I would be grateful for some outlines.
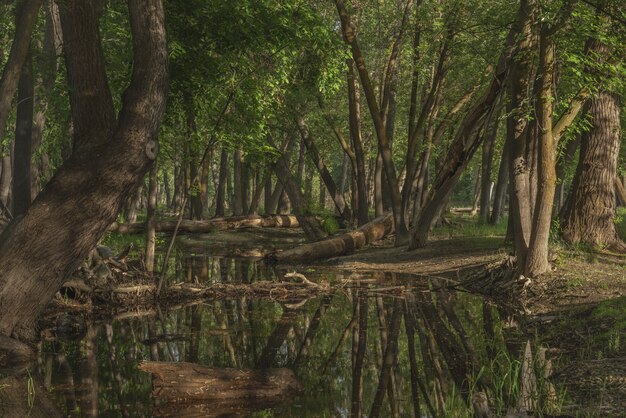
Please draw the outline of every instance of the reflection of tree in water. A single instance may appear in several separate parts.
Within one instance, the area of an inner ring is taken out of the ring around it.
[[[360,280],[325,297],[282,304],[252,300],[245,297],[208,301],[171,312],[156,311],[154,316],[87,327],[87,338],[80,342],[47,344],[42,357],[48,383],[62,399],[66,411],[81,409],[83,416],[97,416],[99,411],[114,409],[124,416],[140,416],[135,411],[151,416],[150,376],[136,371],[136,366],[141,360],[184,361],[220,368],[250,369],[284,367],[293,369],[306,387],[306,393],[292,405],[274,406],[276,416],[298,413],[306,417],[332,412],[354,416],[469,416],[472,396],[480,392],[486,393],[502,415],[508,406],[517,406],[519,394],[519,360],[523,354],[521,341],[507,348],[497,310],[476,297],[447,290],[435,281],[424,287],[393,286],[381,290],[370,280]],[[213,263],[191,261],[191,273],[200,280],[213,280],[198,274],[207,271],[215,273],[223,280],[235,280],[234,271],[250,271],[249,279],[254,280],[254,266],[221,261]]]

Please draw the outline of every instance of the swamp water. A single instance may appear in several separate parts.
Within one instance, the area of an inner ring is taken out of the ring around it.
[[[522,327],[496,307],[476,295],[446,289],[442,280],[400,277],[392,274],[305,270],[299,271],[315,282],[329,281],[333,290],[320,297],[290,301],[256,300],[245,297],[215,299],[177,309],[157,309],[146,315],[129,311],[115,319],[87,323],[80,338],[43,342],[37,367],[24,378],[35,379],[46,392],[28,396],[49,396],[65,416],[102,417],[140,417],[163,416],[190,417],[244,416],[261,417],[436,416],[460,417],[472,416],[472,401],[480,403],[482,393],[488,394],[490,406],[502,417],[508,409],[522,406],[548,416],[624,416],[625,381],[612,381],[604,375],[620,375],[619,367],[626,368],[626,354],[620,342],[626,322],[625,302],[618,300],[564,319],[547,318]],[[142,360],[195,363],[216,368],[258,369],[287,368],[293,371],[304,388],[302,395],[256,402],[243,395],[238,399],[200,404],[181,403],[169,404],[151,397],[152,377],[137,368]],[[280,278],[285,272],[263,266],[262,262],[189,253],[180,255],[176,262],[176,281],[244,283]],[[605,361],[603,373],[585,371],[583,366]],[[0,396],[0,416],[12,417],[11,412],[3,408]],[[587,320],[598,320],[591,327]]]

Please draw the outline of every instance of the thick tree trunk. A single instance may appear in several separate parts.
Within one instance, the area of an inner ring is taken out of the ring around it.
[[[233,177],[234,175],[233,184],[234,188],[233,191],[234,195],[233,200],[233,215],[238,216],[243,215],[244,211],[243,206],[243,194],[242,190],[243,186],[242,175],[243,154],[241,148],[237,148],[234,152],[233,157]]]
[[[388,214],[373,220],[369,223],[353,231],[331,238],[325,240],[307,244],[280,252],[268,254],[265,260],[271,264],[278,263],[296,264],[303,263],[307,263],[328,258],[350,254],[356,250],[361,248],[373,242],[381,239],[393,231],[393,220],[392,215]]]
[[[133,71],[130,84],[125,93],[119,119],[116,124],[109,91],[96,88],[107,84],[95,16],[90,4],[63,2],[62,15],[69,83],[73,87],[70,94],[76,139],[75,151],[40,194],[23,218],[13,221],[5,230],[0,239],[0,334],[32,338],[33,325],[45,306],[66,279],[93,248],[115,218],[128,194],[138,186],[156,156],[156,138],[165,103],[167,87],[167,48],[162,4],[160,0],[138,0],[129,3],[133,51]]]
[[[13,186],[12,188],[13,216],[19,216],[25,213],[30,205],[31,201],[31,180],[32,136],[34,105],[34,88],[32,59],[29,53],[23,66],[18,86],[18,99],[16,119],[13,167]]]
[[[139,364],[139,370],[153,374],[153,389],[152,396],[158,399],[173,402],[204,401],[219,401],[236,399],[241,402],[258,399],[285,398],[300,395],[304,389],[292,370],[286,369],[276,369],[248,370],[205,367],[194,363],[176,362],[169,363],[145,361]]]
[[[553,131],[553,97],[552,93],[554,79],[555,51],[554,34],[550,32],[546,24],[541,28],[539,65],[540,87],[537,105],[538,126],[539,132],[538,173],[539,179],[537,189],[537,202],[535,207],[527,263],[524,271],[526,275],[533,277],[546,272],[550,270],[548,247],[550,228],[552,217],[552,208],[556,184],[556,143]]]
[[[270,227],[300,227],[297,218],[293,215],[267,215],[263,216],[253,215],[244,215],[240,216],[221,218],[217,218],[206,220],[181,220],[178,230],[179,233],[208,233],[226,230],[247,228]],[[110,226],[109,231],[125,234],[141,233],[147,229],[146,223],[142,223],[120,224],[114,223]],[[156,232],[164,232],[168,233],[173,232],[179,221],[155,221],[155,226]]]
[[[583,134],[581,141],[580,157],[571,194],[568,200],[561,223],[565,240],[570,243],[585,243],[600,247],[604,246],[621,251],[626,250],[624,243],[618,238],[615,227],[615,195],[616,173],[621,137],[620,110],[620,102],[617,95],[604,91],[590,101],[588,112],[592,119],[592,126],[590,131]]]

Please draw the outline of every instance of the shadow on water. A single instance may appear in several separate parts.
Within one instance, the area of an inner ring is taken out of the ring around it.
[[[541,335],[555,333],[543,322],[524,329],[490,303],[472,294],[448,290],[438,280],[411,280],[378,273],[353,278],[345,272],[308,272],[309,278],[330,281],[335,285],[331,294],[290,305],[241,297],[217,299],[171,311],[157,310],[155,315],[121,320],[88,322],[81,332],[82,339],[59,339],[42,343],[38,361],[22,380],[36,379],[41,388],[32,396],[53,399],[63,416],[82,417],[218,416],[289,417],[336,417],[476,416],[472,410],[488,400],[491,411],[499,416],[520,408],[548,416],[577,415],[569,404],[580,399],[566,392],[567,378],[555,387],[551,374],[555,361],[576,363],[580,359],[566,356],[565,351],[542,345]],[[217,370],[285,368],[293,370],[305,389],[302,395],[285,399],[257,399],[247,396],[201,404],[182,403],[170,404],[151,397],[152,376],[137,369],[142,360],[197,363]],[[182,281],[246,283],[261,279],[277,278],[278,272],[252,260],[187,254],[176,259],[172,280]],[[0,381],[0,416],[10,416],[9,390]],[[617,329],[611,338],[618,343],[623,329]]]

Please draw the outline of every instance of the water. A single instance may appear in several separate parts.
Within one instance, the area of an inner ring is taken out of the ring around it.
[[[92,320],[79,330],[80,339],[65,338],[42,343],[37,367],[31,373],[48,391],[34,396],[50,396],[65,416],[105,417],[204,416],[303,417],[394,416],[472,416],[472,398],[481,391],[489,394],[491,407],[503,415],[507,409],[524,405],[533,410],[551,414],[580,412],[580,398],[557,379],[547,379],[548,370],[590,357],[620,357],[623,351],[618,339],[625,329],[619,324],[601,332],[607,339],[593,340],[583,354],[554,346],[558,321],[539,321],[523,328],[506,313],[476,295],[446,289],[441,281],[402,277],[382,273],[361,274],[327,271],[301,271],[314,281],[331,281],[333,290],[321,296],[282,303],[270,299],[256,300],[244,297],[214,299],[177,309],[150,309],[133,314],[131,307],[121,319]],[[152,377],[136,367],[143,360],[195,363],[216,368],[258,369],[287,368],[293,371],[304,387],[303,395],[257,402],[242,398],[229,402],[214,402],[203,405],[177,404],[172,406],[151,397]],[[278,278],[285,274],[248,259],[218,258],[196,252],[183,254],[175,261],[175,281],[247,283]],[[588,408],[592,415],[620,411],[595,404]]]

